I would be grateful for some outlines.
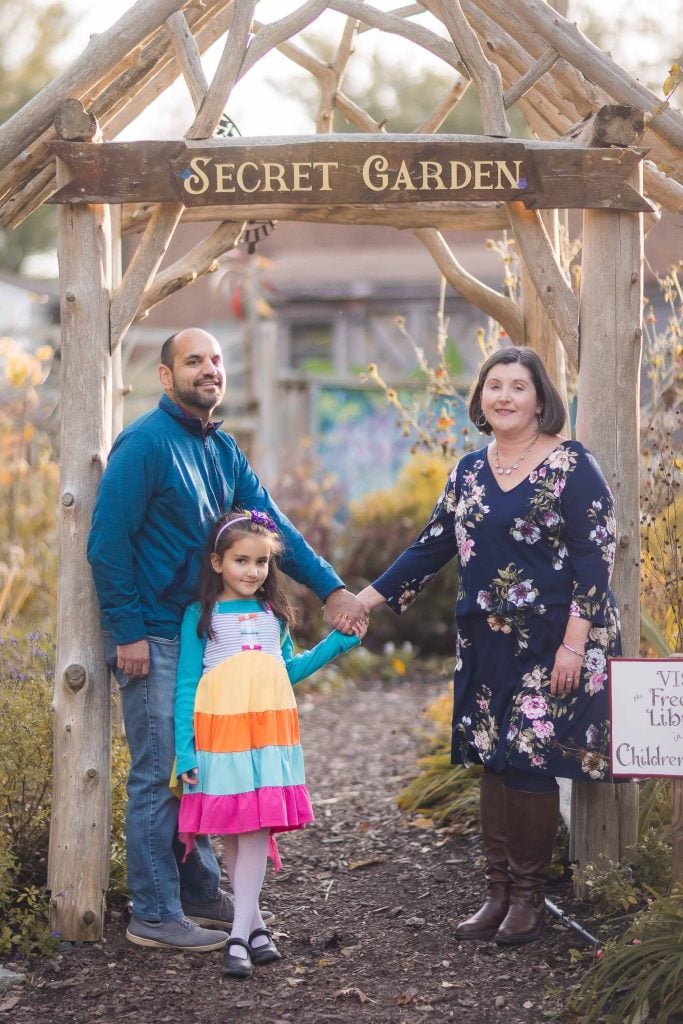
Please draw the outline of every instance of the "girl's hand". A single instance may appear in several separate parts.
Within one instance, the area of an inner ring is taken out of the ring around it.
[[[367,616],[364,620],[360,620],[353,626],[353,632],[359,639],[363,639],[367,631],[369,622]]]
[[[188,785],[193,786],[197,784],[199,780],[198,768],[194,768],[182,773],[179,777],[182,782]]]
[[[574,653],[561,644],[556,653],[550,680],[550,691],[552,695],[563,696],[567,695],[579,688],[581,671],[583,666],[583,657]]]

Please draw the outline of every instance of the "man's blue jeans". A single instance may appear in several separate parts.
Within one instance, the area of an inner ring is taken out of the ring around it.
[[[174,707],[176,672],[180,641],[148,637],[150,649],[150,670],[146,677],[130,678],[116,667],[116,645],[111,635],[104,632],[104,644],[107,661],[119,684],[126,735],[132,761],[127,786],[128,799],[126,817],[128,887],[132,898],[134,915],[142,920],[157,922],[178,918],[182,915],[181,896],[194,903],[207,902],[215,898],[219,887],[220,870],[207,836],[197,837],[196,850],[182,863],[184,850],[177,837],[177,827],[179,803],[168,787],[175,754],[174,731]]]

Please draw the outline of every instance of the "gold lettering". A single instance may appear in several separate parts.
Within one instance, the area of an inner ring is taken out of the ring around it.
[[[455,190],[467,187],[470,183],[472,176],[471,168],[466,164],[460,161],[450,161],[450,169],[451,173],[450,182],[450,189]],[[461,178],[461,171],[462,173],[462,181]]]
[[[279,163],[263,163],[263,167],[265,179],[263,187],[263,191],[268,192],[276,191],[281,192],[286,192],[291,191],[284,181],[285,167]],[[273,186],[273,180],[277,183],[278,187],[276,190]]]
[[[192,195],[198,195],[202,194],[207,190],[209,183],[209,179],[203,168],[210,163],[212,158],[208,157],[194,157],[190,163],[190,168],[196,173],[184,179],[183,184],[185,191]]]
[[[514,188],[519,188],[518,184],[521,172],[522,160],[514,160],[515,172],[511,172],[506,161],[497,160],[496,163],[498,174],[496,189],[503,189],[506,187],[502,182],[502,176],[506,178],[509,185]]]
[[[415,190],[416,188],[410,176],[405,160],[402,160],[394,183],[391,188],[392,191],[400,190],[402,188],[405,190]]]
[[[322,183],[320,191],[330,191],[331,189],[329,174],[331,168],[337,169],[339,165],[337,162],[316,162],[311,165],[315,169],[320,168],[322,171]]]
[[[388,162],[387,158],[381,155],[373,155],[367,158],[363,166],[362,175],[365,185],[373,191],[378,192],[387,188],[388,182],[388,176],[386,172],[388,167]],[[375,175],[374,179],[370,177],[371,173]]]
[[[426,190],[445,190],[446,187],[442,179],[443,168],[440,162],[433,161],[419,161],[422,168],[422,180],[421,189]],[[433,180],[435,184],[429,184]]]
[[[312,191],[312,186],[309,179],[311,164],[294,162],[292,165],[293,175],[293,183],[292,187],[293,191]],[[306,185],[301,183],[305,181]]]
[[[257,191],[260,187],[260,181],[258,177],[258,173],[259,169],[257,164],[252,162],[247,161],[239,165],[237,169],[237,184],[240,190],[245,193],[251,193]],[[245,181],[245,170],[248,168],[252,168],[256,170],[257,174],[256,183],[251,187],[248,186]]]
[[[491,189],[494,187],[492,183],[484,183],[489,180],[492,172],[492,165],[493,161],[488,160],[486,161],[474,161],[474,171],[475,175],[474,186],[477,189]]]
[[[235,187],[233,179],[234,169],[235,165],[231,163],[220,163],[215,166],[216,174],[216,193],[235,192]]]

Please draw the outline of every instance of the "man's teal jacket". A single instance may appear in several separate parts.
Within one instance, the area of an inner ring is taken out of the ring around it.
[[[157,408],[133,421],[116,439],[99,488],[88,543],[88,559],[91,565],[105,629],[110,629],[117,644],[129,644],[150,635],[174,640],[179,634],[185,608],[195,599],[202,554],[212,525],[221,514],[234,508],[266,510],[277,523],[286,546],[280,563],[283,571],[315,592],[322,599],[344,584],[329,563],[317,555],[269,496],[233,438],[213,424],[206,427],[163,395]]]

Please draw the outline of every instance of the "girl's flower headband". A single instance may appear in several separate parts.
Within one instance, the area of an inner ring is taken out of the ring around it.
[[[272,532],[277,532],[278,528],[274,520],[267,514],[259,510],[246,510],[245,512],[223,524],[217,533],[214,542],[214,553],[217,549],[218,541],[222,534],[225,530],[242,521],[251,521],[258,525],[266,528]]]

